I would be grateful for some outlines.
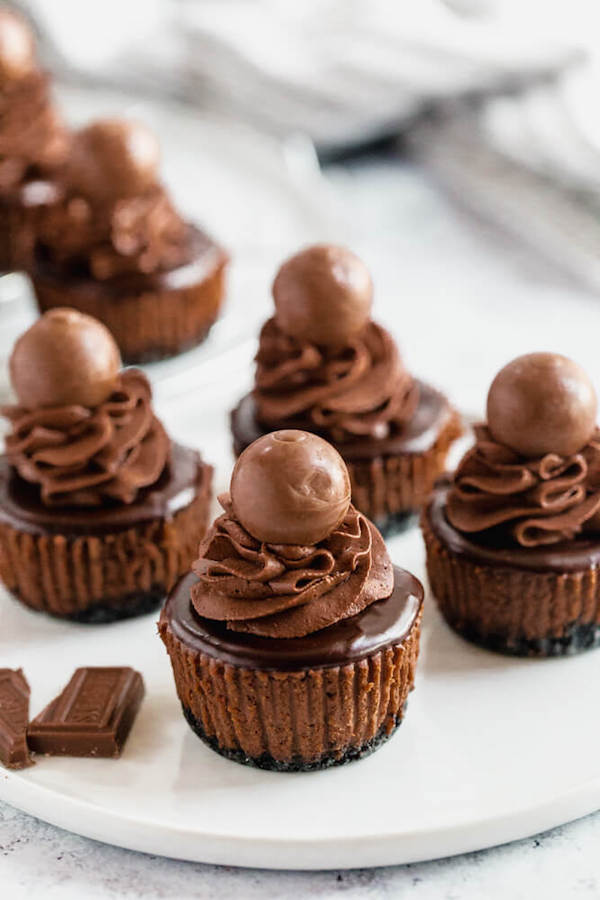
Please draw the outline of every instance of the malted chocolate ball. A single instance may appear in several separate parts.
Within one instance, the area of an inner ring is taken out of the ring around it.
[[[13,386],[21,405],[29,409],[70,405],[80,405],[91,409],[106,400],[116,387],[121,363],[118,347],[108,329],[96,319],[68,308],[56,308],[47,312],[17,340],[10,358],[10,373]]]
[[[137,122],[120,119],[107,119],[94,122],[74,135],[70,159],[66,176],[69,185],[78,192],[95,200],[132,196],[139,194],[157,181],[160,154],[158,143],[153,133]]]
[[[265,435],[254,442],[241,454],[234,468],[231,481],[231,498],[234,515],[246,530],[259,541],[277,544],[313,544],[327,537],[343,520],[349,508],[351,493],[349,476],[345,463],[337,451],[320,437],[298,430],[282,430]]]
[[[576,453],[588,442],[595,429],[597,410],[597,397],[593,386],[587,374],[578,364],[563,356],[551,353],[533,353],[516,358],[505,366],[495,378],[488,393],[487,404],[488,427],[495,440],[508,446],[526,457],[533,458],[550,453],[566,456]]]
[[[344,346],[365,326],[370,317],[373,291],[371,277],[365,265],[354,253],[343,247],[322,244],[309,247],[289,259],[281,266],[273,285],[276,320],[283,331],[293,337],[323,346]]]
[[[4,83],[19,80],[37,68],[35,53],[34,39],[30,28],[23,18],[8,8],[1,8],[0,13],[0,83]]]

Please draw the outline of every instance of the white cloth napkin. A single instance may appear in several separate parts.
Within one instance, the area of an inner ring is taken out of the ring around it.
[[[451,5],[440,0],[233,0],[108,0],[96,4],[73,0],[22,0],[21,4],[36,22],[53,64],[83,74],[160,91],[182,92],[199,105],[219,110],[281,134],[299,131],[309,135],[322,150],[362,142],[405,126],[425,107],[468,93],[484,93],[524,83],[541,74],[560,69],[578,54],[578,42],[566,29],[558,28],[543,6],[535,16],[526,4],[507,5],[501,0],[455,0]]]
[[[600,117],[597,113],[600,82],[597,43],[600,10],[596,0],[408,0],[182,0],[103,0],[102,4],[68,0],[20,0],[39,27],[43,48],[52,66],[60,72],[164,94],[185,96],[191,103],[286,137],[293,133],[307,134],[322,152],[335,151],[402,131],[414,133],[414,145],[427,165],[472,209],[498,222],[597,289],[600,285],[600,196]],[[428,110],[436,113],[425,125],[419,124]]]
[[[596,292],[600,291],[600,120],[597,101],[600,91],[600,66],[593,56],[588,62],[567,71],[551,83],[535,86],[516,95],[491,99],[480,108],[455,107],[451,114],[434,123],[425,123],[415,130],[411,139],[419,157],[451,192],[473,211],[497,223],[523,243],[542,253],[552,265],[561,267]]]
[[[535,29],[529,30],[522,14],[510,14],[473,3],[480,15],[463,16],[439,0],[306,0],[301,4],[278,0],[183,0],[178,24],[186,47],[185,71],[204,101],[281,133],[295,129],[308,133],[321,150],[361,142],[400,129],[425,107],[469,93],[484,93],[524,83],[544,73],[558,70],[578,54],[578,43],[537,21]]]

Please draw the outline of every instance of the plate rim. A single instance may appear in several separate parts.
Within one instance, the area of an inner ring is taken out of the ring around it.
[[[473,852],[524,839],[595,812],[600,808],[600,776],[543,801],[534,801],[519,810],[481,818],[460,824],[452,823],[435,829],[421,828],[411,832],[311,838],[261,837],[188,830],[146,819],[137,819],[105,809],[90,801],[68,796],[53,788],[29,781],[22,773],[7,771],[0,781],[0,799],[26,813],[53,825],[97,841],[129,850],[192,862],[274,870],[328,870],[365,868],[421,862]]]

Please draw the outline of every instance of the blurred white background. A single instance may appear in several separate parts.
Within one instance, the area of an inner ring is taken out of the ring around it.
[[[597,260],[600,169],[600,121],[596,101],[600,86],[599,34],[600,10],[595,0],[406,0],[302,0],[107,0],[99,5],[66,0],[23,0],[22,5],[38,24],[48,62],[64,77],[94,80],[187,99],[196,108],[215,111],[285,138],[297,132],[310,137],[324,159],[384,136],[410,135],[412,146],[441,181],[457,193],[477,213],[491,219],[598,291],[600,272]]]

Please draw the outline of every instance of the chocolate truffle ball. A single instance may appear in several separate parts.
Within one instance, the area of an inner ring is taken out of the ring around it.
[[[69,184],[74,190],[97,201],[137,195],[149,188],[157,179],[159,160],[159,147],[155,136],[144,126],[135,122],[118,119],[108,119],[94,122],[74,135],[70,160],[66,177]]]
[[[597,408],[597,400],[594,388],[585,371],[573,361],[560,355],[549,353],[532,353],[517,358],[506,365],[495,378],[488,393],[487,406],[488,427],[495,440],[508,446],[524,456],[532,458],[551,453],[566,456],[576,453],[588,442],[595,428]]]
[[[234,515],[244,528],[257,540],[277,544],[313,544],[325,538],[343,521],[350,503],[350,482],[346,467],[339,453],[329,444],[317,436],[298,430],[281,430],[261,437],[248,447],[240,456],[234,468],[231,481],[231,498]]]
[[[272,286],[276,312],[276,320],[282,330],[290,336],[324,346],[343,346],[359,332],[369,320],[372,301],[372,282],[367,268],[359,258],[346,248],[330,245],[314,245],[289,258],[281,267]]]
[[[35,50],[33,36],[27,23],[18,15],[7,8],[1,8],[0,13],[0,84],[18,80],[26,76],[36,68]]]
[[[56,308],[47,312],[17,340],[10,359],[10,372],[13,386],[21,405],[29,409],[69,405],[78,405],[93,408],[108,398],[115,388],[121,364],[119,351],[111,334],[105,326],[93,318],[68,308]]]

